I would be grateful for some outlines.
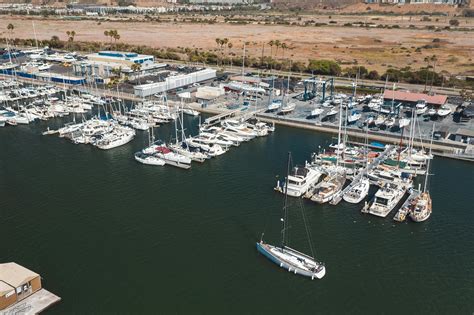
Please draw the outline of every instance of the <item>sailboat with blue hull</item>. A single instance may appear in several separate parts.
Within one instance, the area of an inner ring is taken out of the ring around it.
[[[280,247],[268,244],[263,240],[264,233],[263,233],[260,241],[256,243],[257,251],[274,263],[278,265],[282,268],[296,274],[309,277],[313,280],[316,278],[319,279],[323,278],[326,272],[326,269],[324,264],[315,260],[310,231],[307,225],[307,220],[302,206],[302,202],[300,198],[301,211],[312,255],[308,255],[298,251],[288,246],[289,241],[288,228],[289,228],[288,221],[288,197],[287,190],[285,187],[285,198],[283,210],[283,218],[281,218],[282,226],[281,234],[282,234],[281,246]],[[288,167],[286,180],[287,182],[290,169],[291,159],[291,155],[289,152],[288,159]],[[285,186],[286,188],[288,185],[288,181]]]

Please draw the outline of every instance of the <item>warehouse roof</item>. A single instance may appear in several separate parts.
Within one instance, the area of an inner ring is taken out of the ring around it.
[[[384,99],[393,99],[398,101],[411,102],[416,102],[420,100],[425,100],[428,104],[435,105],[444,105],[447,100],[447,95],[431,95],[423,93],[416,93],[408,91],[400,91],[386,90],[384,93]]]
[[[12,262],[0,264],[0,280],[14,287],[17,287],[39,276],[38,274],[24,267]]]

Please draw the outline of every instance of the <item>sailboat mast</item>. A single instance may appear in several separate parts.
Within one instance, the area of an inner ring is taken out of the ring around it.
[[[431,138],[430,145],[429,157],[427,162],[427,166],[425,176],[425,180],[424,185],[423,192],[426,193],[427,189],[429,173],[431,159],[432,157],[432,148],[434,133],[435,123],[433,123]]]
[[[286,232],[287,228],[288,210],[287,204],[288,206],[288,188],[290,171],[291,159],[291,152],[288,152],[288,153],[287,174],[285,182],[285,188],[284,195],[285,195],[284,199],[283,212],[282,225],[282,229],[281,233],[282,233],[281,247],[282,251],[285,246],[287,234]]]
[[[32,23],[34,34],[36,47],[38,50],[38,44],[36,32],[35,27],[34,21],[32,21]]]
[[[246,45],[245,41],[243,47],[243,51],[242,68],[242,79],[244,84],[245,82],[244,76],[245,70],[244,72],[245,68],[245,57],[246,49]]]
[[[339,124],[338,135],[337,152],[336,166],[339,166],[340,151],[339,148],[341,142],[341,138],[342,120],[342,102],[340,102],[339,105]]]

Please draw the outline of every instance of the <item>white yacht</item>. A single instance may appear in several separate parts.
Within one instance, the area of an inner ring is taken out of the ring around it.
[[[236,146],[240,143],[235,143],[231,141],[224,139],[224,137],[217,134],[209,133],[205,132],[201,132],[196,138],[198,138],[202,140],[205,144],[217,144],[224,147],[225,148],[227,148],[231,146]]]
[[[309,191],[311,201],[313,201],[322,204],[331,201],[335,195],[341,191],[346,180],[346,176],[345,172],[336,172],[329,175],[310,192]]]
[[[370,182],[368,178],[364,176],[365,177],[362,177],[358,183],[353,186],[350,190],[343,195],[343,198],[346,202],[356,204],[361,202],[367,195],[369,191],[370,186]]]
[[[129,142],[134,138],[135,134],[135,130],[131,128],[123,126],[119,128],[115,128],[111,133],[106,134],[100,139],[95,142],[95,145],[100,149],[106,150],[118,147],[123,145]]]
[[[236,134],[241,137],[247,138],[248,139],[252,139],[256,137],[257,133],[240,122],[236,120],[230,119],[223,121],[222,125],[225,129],[225,130]]]
[[[444,105],[440,107],[437,112],[438,116],[443,117],[445,117],[451,114],[452,112],[451,108],[448,106]]]
[[[192,162],[190,158],[175,152],[171,151],[170,149],[163,145],[164,146],[159,146],[155,148],[155,152],[153,155],[163,160],[167,165],[171,165],[180,168],[184,169],[188,169],[191,168],[191,162]]]
[[[293,168],[288,177],[288,180],[280,187],[280,181],[277,182],[276,190],[277,190],[283,193],[285,192],[285,188],[286,182],[288,183],[287,192],[288,196],[297,197],[301,197],[309,190],[311,186],[317,182],[322,174],[322,172],[317,169],[310,167],[308,165],[304,167],[298,166]]]
[[[405,186],[392,183],[386,183],[377,191],[373,200],[365,205],[361,211],[364,213],[369,213],[381,217],[386,217],[394,208],[400,201],[405,193]]]
[[[425,100],[419,100],[416,105],[415,110],[417,115],[421,115],[425,113],[428,110],[427,103]]]
[[[174,152],[180,154],[189,158],[193,161],[203,163],[205,160],[210,158],[208,155],[202,152],[198,149],[193,150],[185,143],[187,142],[181,142],[183,143],[179,143],[169,144],[167,147]]]
[[[165,161],[153,155],[148,155],[141,152],[137,152],[134,156],[135,160],[139,162],[140,163],[147,165],[160,166],[162,166],[166,164]]]
[[[227,152],[228,151],[221,146],[217,144],[208,144],[198,138],[190,137],[185,140],[187,145],[191,146],[189,147],[194,147],[199,148],[208,155],[212,157],[219,156]]]

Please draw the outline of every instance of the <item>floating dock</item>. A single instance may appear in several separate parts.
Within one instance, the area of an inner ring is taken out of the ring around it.
[[[1,311],[1,314],[3,315],[26,314],[24,315],[33,314],[37,314],[43,311],[53,305],[59,302],[61,298],[50,292],[45,289],[41,289],[26,298],[15,304]]]
[[[391,145],[387,145],[382,153],[369,164],[366,168],[359,172],[357,176],[353,178],[352,182],[341,191],[335,195],[331,201],[330,202],[331,205],[337,205],[342,199],[344,195],[345,194],[349,191],[356,185],[357,185],[364,175],[365,174],[366,174],[374,168],[376,167],[382,162],[393,152],[394,148],[395,147]]]

